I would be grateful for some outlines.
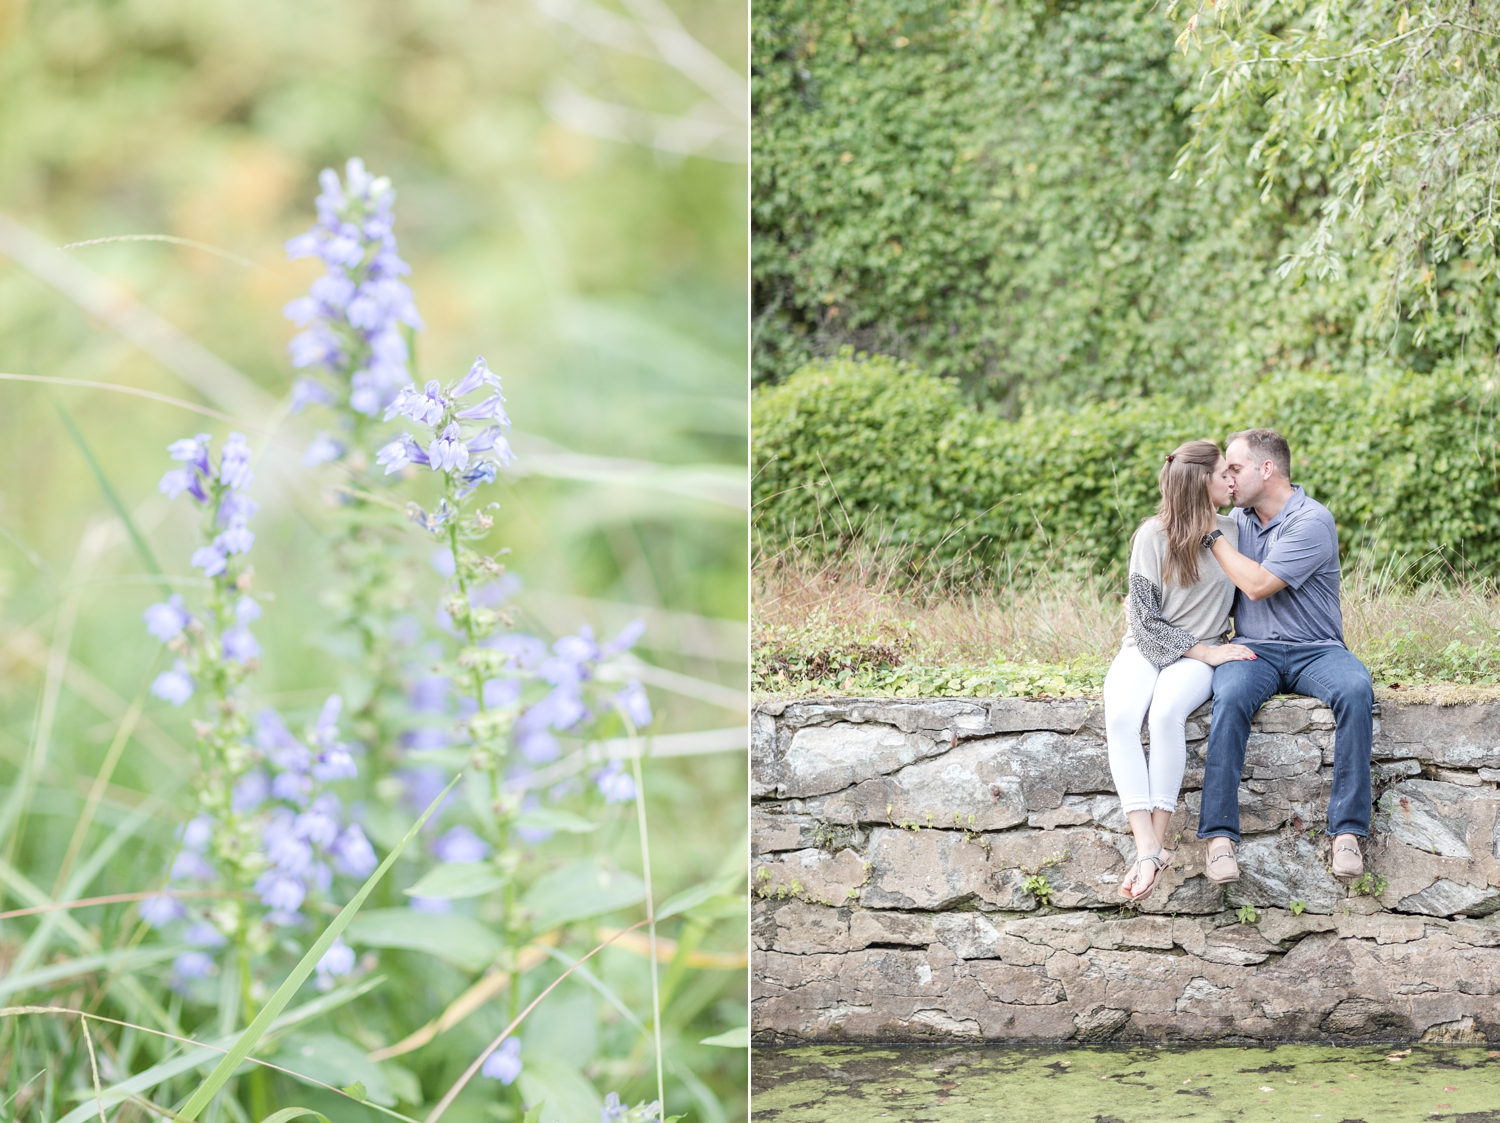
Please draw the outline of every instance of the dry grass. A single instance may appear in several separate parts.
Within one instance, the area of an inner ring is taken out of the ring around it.
[[[808,679],[836,677],[838,666],[916,664],[931,666],[974,666],[1000,661],[1072,665],[1108,662],[1117,649],[1124,630],[1123,583],[1085,571],[1043,566],[1025,573],[1001,574],[983,585],[956,586],[941,575],[913,577],[899,549],[854,549],[832,559],[789,553],[757,559],[753,569],[753,641],[760,655],[801,651],[807,658]],[[1482,685],[1500,678],[1500,595],[1493,583],[1458,578],[1412,586],[1395,567],[1374,571],[1356,567],[1344,576],[1342,600],[1347,641],[1383,682],[1452,682]]]

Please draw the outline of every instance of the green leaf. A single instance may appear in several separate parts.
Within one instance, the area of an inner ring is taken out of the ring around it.
[[[542,1056],[527,1061],[518,1080],[524,1102],[529,1110],[536,1112],[537,1123],[577,1123],[600,1118],[603,1100],[591,1083],[573,1066],[554,1056]]]
[[[312,974],[318,962],[344,930],[378,883],[462,776],[455,776],[407,833],[400,846],[392,850],[351,901],[340,912],[267,1002],[250,1026],[244,1031],[229,1052],[195,1091],[178,1114],[183,1118],[194,1121],[258,1043],[295,993]]]
[[[503,886],[507,879],[489,862],[456,862],[441,864],[433,868],[414,885],[403,891],[410,896],[450,899],[469,898],[483,895]]]
[[[396,1099],[378,1063],[367,1059],[364,1050],[342,1037],[327,1032],[312,1034],[299,1033],[288,1036],[273,1061],[292,1072],[323,1084],[342,1088],[356,1099],[388,1107],[394,1106]],[[358,1095],[348,1091],[357,1087]]]
[[[349,924],[345,939],[354,944],[382,948],[394,948],[425,952],[470,972],[479,972],[495,960],[502,948],[502,941],[493,931],[471,917],[449,914],[436,923],[433,916],[405,908],[375,909],[359,915]]]
[[[700,1044],[733,1048],[747,1048],[751,1045],[750,1036],[750,1030],[748,1026],[741,1026],[701,1040]]]
[[[363,1102],[368,1098],[365,1084],[359,1081],[356,1081],[351,1084],[341,1089],[345,1094],[359,1102]]]
[[[637,904],[645,899],[645,886],[639,877],[626,871],[611,871],[602,867],[591,857],[561,867],[542,876],[527,891],[521,901],[522,907],[532,914],[532,923],[539,930],[546,930],[561,924],[604,914]]]
[[[737,886],[745,877],[744,871],[738,871],[706,881],[674,895],[665,902],[655,914],[658,921],[678,914],[687,912],[715,897],[721,896]]]
[[[569,833],[587,833],[597,830],[601,824],[590,821],[572,813],[555,809],[539,808],[521,812],[516,819],[516,826],[524,829],[545,830]]]
[[[311,1109],[298,1107],[289,1107],[278,1111],[265,1118],[261,1123],[288,1123],[292,1120],[311,1115],[324,1123],[330,1123],[329,1119],[320,1113]]]

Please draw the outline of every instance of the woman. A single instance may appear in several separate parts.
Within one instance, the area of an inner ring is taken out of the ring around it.
[[[1227,661],[1256,658],[1250,648],[1226,642],[1235,588],[1203,541],[1216,529],[1236,549],[1239,538],[1234,520],[1216,513],[1231,502],[1226,463],[1215,443],[1202,440],[1185,443],[1168,455],[1159,475],[1161,499],[1157,514],[1143,523],[1132,539],[1127,606],[1128,632],[1103,684],[1107,738],[1112,775],[1136,842],[1137,857],[1119,892],[1132,901],[1148,896],[1173,857],[1163,846],[1185,769],[1187,716],[1211,696],[1214,667]],[[1143,719],[1149,721],[1150,755],[1148,763],[1140,736]]]

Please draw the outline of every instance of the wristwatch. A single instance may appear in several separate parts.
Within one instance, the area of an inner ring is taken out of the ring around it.
[[[1202,547],[1206,549],[1211,549],[1215,541],[1219,538],[1223,536],[1223,530],[1216,529],[1211,532],[1204,535],[1201,540]]]

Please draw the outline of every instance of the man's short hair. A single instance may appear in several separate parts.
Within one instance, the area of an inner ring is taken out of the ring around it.
[[[1236,440],[1244,440],[1252,455],[1260,462],[1268,460],[1273,462],[1278,472],[1289,481],[1291,464],[1289,445],[1285,438],[1275,431],[1267,428],[1256,428],[1232,434],[1228,443],[1232,444]]]

